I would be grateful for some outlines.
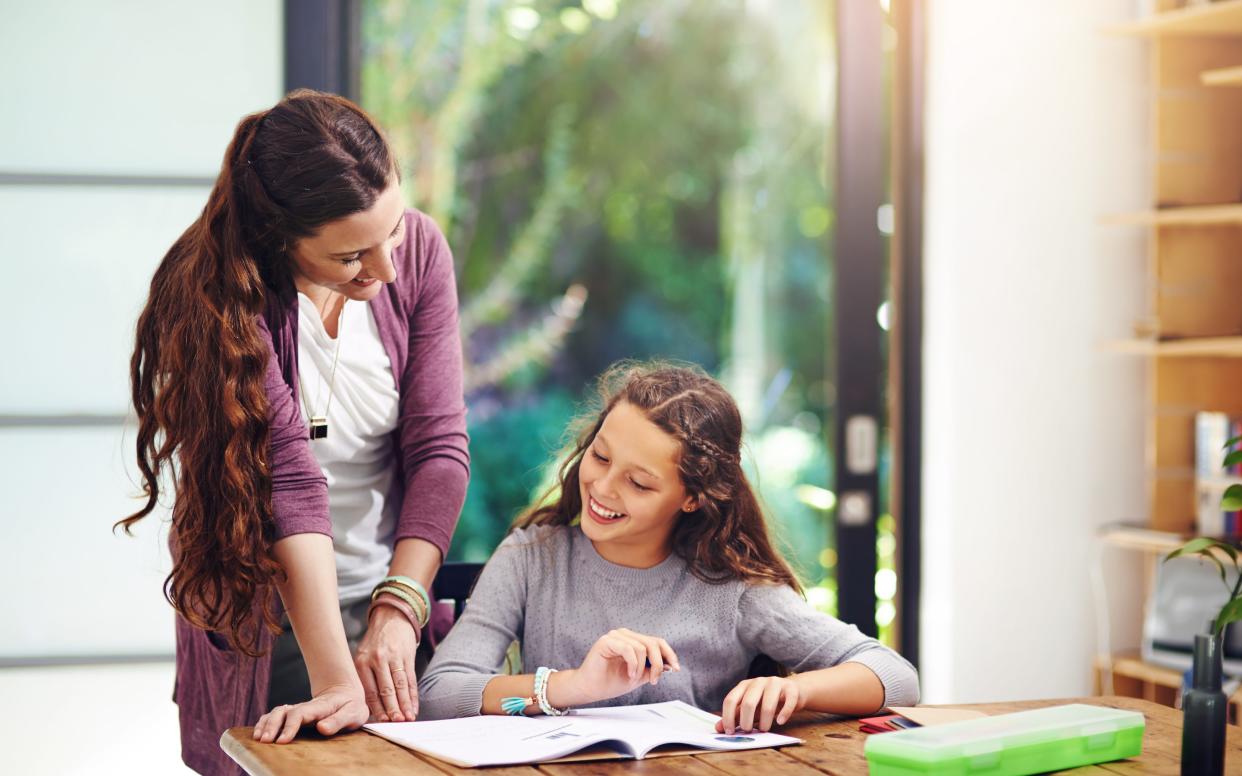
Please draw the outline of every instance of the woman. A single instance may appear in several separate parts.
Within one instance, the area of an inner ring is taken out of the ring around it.
[[[233,725],[275,726],[283,743],[310,721],[326,736],[373,720],[408,721],[418,713],[414,655],[430,609],[426,593],[446,551],[465,495],[469,468],[452,254],[430,218],[403,206],[394,159],[379,129],[361,109],[341,97],[303,90],[240,121],[205,209],[158,265],[138,327],[131,375],[146,505],[121,523],[127,528],[155,508],[162,488],[161,472],[170,473],[176,493],[170,535],[174,563],[165,591],[177,611],[177,702],[180,708],[183,760],[202,774],[239,772],[217,744],[222,731]]]

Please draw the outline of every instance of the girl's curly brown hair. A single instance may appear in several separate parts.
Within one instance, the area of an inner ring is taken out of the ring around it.
[[[579,482],[580,462],[610,411],[622,400],[642,411],[647,419],[680,442],[679,475],[689,495],[700,498],[697,510],[679,515],[671,537],[673,551],[687,561],[694,576],[713,584],[738,579],[754,582],[787,585],[802,592],[797,576],[775,547],[757,498],[741,466],[742,419],[736,404],[722,385],[696,366],[657,362],[621,362],[608,369],[598,380],[598,408],[578,421],[576,438],[558,471],[558,482],[544,497],[515,520],[514,527],[541,525],[568,526],[581,517],[582,503]]]

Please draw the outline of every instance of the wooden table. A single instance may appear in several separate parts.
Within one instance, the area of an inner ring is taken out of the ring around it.
[[[740,752],[718,752],[637,760],[616,760],[478,769],[464,769],[415,753],[362,731],[327,738],[302,737],[287,745],[254,743],[250,727],[231,728],[221,739],[222,748],[252,776],[307,776],[311,774],[355,774],[371,776],[576,776],[755,776],[804,776],[866,774],[868,769],[863,750],[865,738],[856,720],[838,720],[822,715],[802,714],[778,732],[804,739],[804,745]],[[1028,701],[956,706],[997,714],[1068,703],[1087,703],[1143,712],[1146,722],[1142,755],[1138,758],[1073,769],[1074,774],[1144,776],[1148,774],[1179,776],[1182,712],[1149,701],[1118,697],[1095,697],[1065,700]],[[1226,773],[1242,773],[1242,728],[1228,726]]]

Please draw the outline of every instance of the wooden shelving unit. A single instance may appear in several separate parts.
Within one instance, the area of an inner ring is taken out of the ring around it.
[[[1142,322],[1144,338],[1109,344],[1111,350],[1143,357],[1148,371],[1144,456],[1148,510],[1143,528],[1111,528],[1100,537],[1108,544],[1157,557],[1173,550],[1195,532],[1193,414],[1207,410],[1242,414],[1242,93],[1225,86],[1242,86],[1242,0],[1228,0],[1179,8],[1177,0],[1156,0],[1156,13],[1108,31],[1148,39],[1151,85],[1152,209],[1106,216],[1103,223],[1135,226],[1148,229],[1147,316]],[[1096,690],[1112,687],[1115,693],[1173,704],[1181,684],[1181,672],[1145,663],[1138,654],[1101,655],[1095,662]],[[1146,596],[1153,585],[1150,576],[1141,592],[1128,594]]]

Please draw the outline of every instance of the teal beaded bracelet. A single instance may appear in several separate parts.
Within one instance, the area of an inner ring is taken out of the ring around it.
[[[546,667],[538,667],[535,676],[535,697],[542,712],[548,716],[562,716],[568,713],[568,709],[561,710],[552,706],[547,698],[547,690],[551,674],[557,671]]]
[[[546,667],[539,667],[534,676],[534,691],[532,696],[524,697],[513,696],[502,698],[501,707],[506,714],[515,716],[520,715],[524,716],[526,707],[537,706],[546,716],[562,716],[569,713],[568,709],[563,710],[553,707],[547,699],[548,682],[551,674],[557,671]]]

